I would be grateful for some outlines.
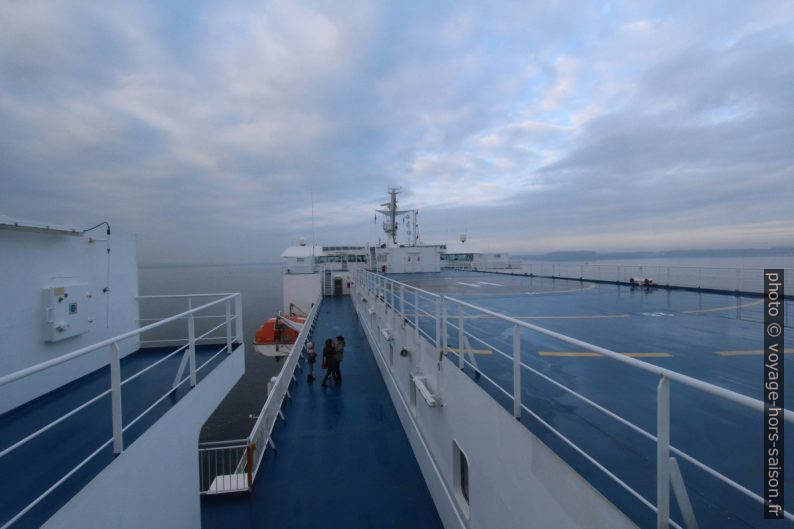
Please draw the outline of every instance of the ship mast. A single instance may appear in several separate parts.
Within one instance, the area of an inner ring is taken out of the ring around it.
[[[397,245],[397,218],[400,216],[411,213],[413,210],[405,210],[401,211],[397,209],[397,194],[402,191],[401,187],[389,187],[388,190],[390,197],[389,202],[380,205],[386,209],[376,210],[377,213],[384,215],[386,219],[383,224],[384,232],[388,235],[392,245]]]

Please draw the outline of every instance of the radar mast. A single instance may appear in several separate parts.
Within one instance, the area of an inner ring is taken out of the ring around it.
[[[397,194],[402,191],[402,187],[389,187],[388,190],[390,198],[389,202],[380,205],[386,209],[376,210],[377,213],[384,215],[386,219],[383,224],[383,230],[388,236],[391,245],[397,245],[397,218],[401,216],[414,213],[414,210],[398,210],[397,203]]]

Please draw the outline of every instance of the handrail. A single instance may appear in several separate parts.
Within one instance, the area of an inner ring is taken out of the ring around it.
[[[584,348],[611,358],[618,361],[670,379],[758,411],[764,411],[764,402],[692,377],[633,358],[621,354],[608,349],[549,330],[542,327],[485,309],[452,297],[446,296],[445,299],[484,313],[515,325],[535,331],[575,346]],[[794,422],[794,412],[786,409],[783,414],[787,422]]]
[[[605,407],[532,367],[522,361],[519,366],[563,390],[634,431],[653,442],[657,442],[657,436],[618,415]],[[670,451],[714,477],[759,502],[764,502],[763,498],[735,481],[718,472],[671,444]],[[480,371],[478,367],[463,358],[462,362],[478,372],[482,378],[489,382],[498,390],[511,399],[515,397],[505,390],[495,381]],[[465,335],[477,341],[505,358],[512,360],[512,357],[497,347],[465,330]],[[454,324],[448,322],[448,325],[455,329],[460,329]],[[526,410],[526,406],[522,403],[522,407]]]
[[[503,273],[509,275],[526,275],[534,277],[547,277],[557,279],[582,280],[622,284],[630,284],[627,276],[638,274],[642,276],[649,274],[654,278],[654,286],[689,289],[708,291],[712,290],[742,294],[755,295],[763,294],[762,267],[729,267],[652,264],[613,264],[542,262],[523,262],[519,272],[492,270],[493,273]],[[786,291],[785,296],[789,299],[793,294]],[[794,269],[783,267],[790,274]]]
[[[459,342],[466,337],[473,338],[512,361],[514,373],[513,394],[482,372],[474,360],[470,362],[465,359],[462,351],[458,352],[461,367],[468,364],[477,373],[514,402],[514,414],[518,419],[522,410],[531,415],[569,446],[657,514],[658,523],[681,527],[670,518],[669,485],[684,487],[674,458],[670,454],[676,455],[753,500],[763,503],[763,498],[747,488],[670,444],[669,439],[669,381],[673,380],[687,386],[756,411],[765,411],[764,402],[689,376],[620,354],[613,351],[449,296],[442,296],[436,301],[435,315],[418,306],[419,296],[414,292],[422,289],[363,271],[360,279],[362,286],[374,296],[370,314],[381,303],[385,310],[391,309],[406,322],[416,328],[416,337],[423,335],[442,355],[447,349],[447,325],[459,330]],[[538,415],[521,401],[520,373],[523,369],[538,375],[657,444],[657,505],[651,503]],[[520,360],[520,329],[526,329],[602,355],[628,365],[654,374],[659,377],[657,413],[657,435],[652,434],[570,388],[539,372]],[[478,315],[464,315],[464,308],[504,321],[513,326],[513,356],[461,328],[465,318]],[[435,340],[419,326],[419,312],[436,321]],[[448,315],[446,301],[459,305],[459,315]],[[782,409],[784,421],[794,422],[794,411]],[[682,513],[688,526],[695,521],[690,508],[687,514]],[[794,520],[794,514],[784,510],[785,519]],[[411,318],[405,314],[406,305],[413,307]],[[452,322],[459,319],[461,326],[457,326]],[[470,347],[461,343],[459,348]],[[687,503],[688,499],[678,499]]]
[[[263,437],[260,432],[267,426],[267,439],[262,439],[260,444],[256,448],[256,458],[252,472],[255,477],[262,457],[266,449],[266,444],[270,439],[275,422],[274,411],[280,408],[286,392],[285,379],[287,387],[293,376],[293,373],[305,343],[316,321],[316,317],[322,300],[321,295],[315,302],[306,319],[303,327],[289,353],[282,369],[277,376],[272,388],[260,412],[256,422],[248,438],[249,443],[255,443],[257,439]],[[265,425],[264,421],[273,414],[273,421],[269,426]]]
[[[231,448],[246,448],[245,459],[235,466],[235,472],[244,472],[247,476],[246,484],[241,485],[237,480],[217,473],[217,469],[205,469],[204,460],[200,458],[200,473],[202,477],[201,494],[214,494],[228,492],[238,492],[252,486],[263,457],[269,445],[275,448],[271,436],[277,418],[281,413],[280,409],[294,375],[294,371],[301,356],[305,343],[313,329],[322,299],[322,294],[313,304],[296,339],[287,355],[282,368],[278,373],[248,437],[244,439],[208,442],[199,444],[199,453],[214,458],[213,452],[219,453]],[[217,484],[213,485],[218,477],[224,478]],[[222,466],[222,471],[229,471],[232,469]],[[241,452],[238,456],[243,457]]]
[[[8,528],[37,505],[47,496],[104,449],[112,444],[115,455],[124,451],[123,434],[166,399],[171,397],[176,389],[189,382],[191,388],[197,384],[197,373],[205,368],[224,352],[230,354],[232,349],[231,328],[233,322],[237,322],[238,338],[241,332],[242,312],[241,294],[227,294],[219,299],[170,317],[165,318],[155,323],[109,338],[59,357],[30,367],[0,378],[0,386],[10,383],[81,356],[106,346],[110,345],[110,388],[104,391],[0,451],[0,457],[3,457],[103,398],[111,396],[111,414],[113,425],[113,436],[59,479],[29,504],[2,525],[0,529]],[[120,354],[118,343],[133,336],[161,326],[187,316],[189,332],[186,344],[150,365],[122,380],[120,376]],[[185,353],[185,358],[190,360],[190,373],[182,377],[180,371],[173,386],[124,426],[122,425],[121,394],[122,387],[181,351]],[[227,327],[226,344],[199,366],[195,366],[195,342],[224,325]],[[225,321],[198,337],[195,336],[193,314],[224,302],[226,306]],[[231,299],[235,299],[235,315],[231,313]],[[186,295],[180,297],[190,297],[194,295]]]
[[[134,299],[151,299],[186,298],[204,297],[225,296],[233,296],[238,293],[229,292],[227,293],[212,293],[190,294],[178,294],[156,295],[139,295]]]
[[[162,320],[158,322],[141,327],[101,341],[95,344],[76,350],[72,352],[4,376],[0,378],[0,386],[10,383],[84,355],[106,346],[111,345],[147,331],[153,329],[212,306],[239,296],[239,294],[229,294],[227,296]]]

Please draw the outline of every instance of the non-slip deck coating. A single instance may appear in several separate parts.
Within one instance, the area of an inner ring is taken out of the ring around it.
[[[585,281],[536,278],[469,272],[445,272],[441,274],[396,275],[391,278],[439,294],[452,297],[663,367],[762,400],[763,300],[756,297],[600,284]],[[671,386],[671,444],[757,493],[762,493],[763,465],[762,414],[673,382]],[[537,375],[523,369],[521,389],[523,403],[654,504],[655,500],[656,444]],[[659,377],[529,330],[521,330],[521,362],[571,388],[654,435],[656,431],[656,393]],[[701,527],[738,528],[765,527],[762,505],[740,494],[679,457],[678,461]],[[521,421],[642,527],[654,527],[656,515],[524,411]],[[486,351],[493,347],[512,355],[513,325],[466,309],[465,331],[488,342],[489,346],[470,338],[470,347]],[[511,395],[513,391],[512,361],[494,352],[476,355],[479,370]],[[474,381],[512,414],[513,401],[467,365],[466,371]],[[457,306],[447,301],[449,345],[457,349]],[[420,328],[433,337],[435,323],[424,312],[435,314],[430,300],[420,303]],[[794,474],[786,475],[786,506],[794,508]],[[786,301],[789,334],[794,319],[794,302]],[[784,357],[784,365],[791,371],[794,349],[789,346]],[[786,408],[793,409],[794,391],[786,393]],[[794,454],[794,436],[788,435],[785,446]],[[677,507],[672,499],[673,518],[682,523]],[[448,352],[449,361],[458,365],[457,352]],[[789,521],[777,521],[784,526],[794,526]]]
[[[442,528],[441,523],[408,441],[393,406],[349,297],[324,298],[312,338],[319,353],[324,339],[344,335],[347,344],[342,365],[343,383],[320,387],[322,371],[316,364],[314,383],[306,382],[306,368],[296,373],[298,381],[289,388],[293,399],[284,403],[283,411],[287,422],[279,421],[274,432],[274,441],[279,450],[267,450],[251,494],[202,498],[202,529],[225,528],[352,528],[371,529]]]
[[[111,396],[107,395],[0,459],[0,471],[4,484],[0,500],[0,526],[6,522],[112,437]],[[80,378],[0,416],[0,451],[10,446],[110,388],[109,368],[105,367]],[[127,425],[171,388],[182,354],[178,354],[121,387],[123,425]],[[13,529],[39,527],[115,458],[110,444],[13,525]],[[189,383],[184,383],[172,398],[166,398],[124,433],[124,446],[128,447],[133,442],[189,391]],[[121,381],[160,360],[174,348],[146,348],[127,356],[121,360]],[[215,354],[221,346],[196,346],[196,362],[199,367]],[[222,352],[217,358],[196,374],[199,382],[227,356]]]

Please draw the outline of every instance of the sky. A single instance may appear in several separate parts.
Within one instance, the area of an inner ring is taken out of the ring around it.
[[[0,215],[87,227],[107,219],[116,232],[137,234],[141,264],[255,262],[273,260],[300,237],[325,245],[374,242],[382,235],[373,213],[387,198],[387,186],[401,186],[400,206],[419,209],[420,238],[427,243],[455,241],[462,232],[483,249],[524,253],[572,250],[605,251],[794,246],[794,4],[790,1],[473,2],[201,1],[104,2],[4,0],[0,12]]]

